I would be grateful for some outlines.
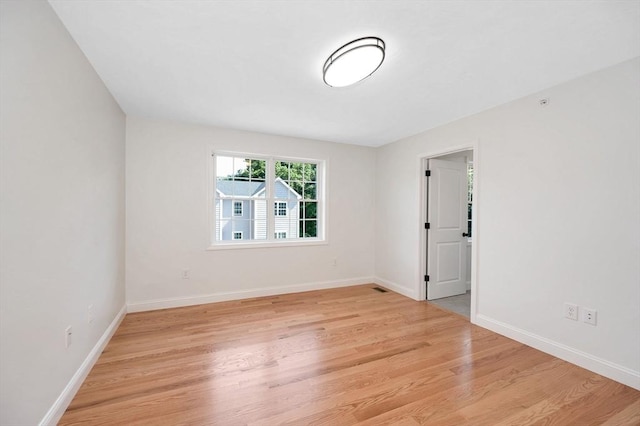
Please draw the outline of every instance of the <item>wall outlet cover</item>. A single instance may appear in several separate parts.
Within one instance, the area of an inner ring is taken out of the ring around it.
[[[593,325],[597,325],[597,311],[594,309],[588,308],[584,308],[582,311],[582,318],[583,322]]]
[[[578,307],[576,304],[565,302],[564,305],[564,316],[569,319],[576,321],[578,320]]]

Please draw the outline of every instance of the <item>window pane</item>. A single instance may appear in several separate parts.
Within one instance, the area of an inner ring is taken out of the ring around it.
[[[315,200],[316,198],[316,184],[314,183],[305,183],[304,188],[304,193],[303,197],[304,199],[308,199]]]
[[[286,162],[279,161],[275,163],[275,172],[276,178],[280,178],[285,181],[289,181],[289,164],[290,163]]]
[[[267,218],[266,211],[266,200],[251,198],[243,200],[238,200],[231,198],[225,198],[218,196],[215,200],[215,210],[216,214],[215,229],[215,241],[247,240],[266,239]],[[237,181],[224,181],[237,184]],[[249,183],[244,181],[240,186]]]
[[[250,160],[234,157],[233,164],[233,173],[236,179],[243,177],[248,178],[249,176],[248,167],[248,163]]]
[[[251,159],[249,167],[250,174],[249,172],[249,177],[251,181],[264,181],[266,177],[266,161],[264,160]]]
[[[302,212],[301,217],[304,219],[317,219],[317,202],[303,202],[302,204],[301,202],[302,208]]]
[[[300,220],[300,238],[313,238],[317,237],[317,220]]]
[[[289,185],[293,191],[293,192],[289,191],[289,198],[293,198],[297,199],[302,197],[303,195],[303,189],[304,187],[302,182],[298,181],[291,181],[293,182],[289,182]]]
[[[259,240],[263,240],[267,239],[267,200],[261,199],[257,199],[252,201],[253,205],[253,239]]]
[[[318,179],[316,179],[317,173],[316,168],[317,168],[316,164],[312,163],[304,163],[304,176],[305,176],[304,180],[307,182],[314,182]]]
[[[305,163],[296,162],[292,162],[290,163],[289,174],[290,172],[289,180],[293,180],[302,181],[304,180],[303,166]]]
[[[221,198],[230,197],[265,197],[265,184],[264,179],[266,163],[265,160],[261,160],[235,157],[216,156],[216,196]]]
[[[216,156],[216,176],[218,180],[226,178],[230,178],[233,173],[233,157],[221,156]]]

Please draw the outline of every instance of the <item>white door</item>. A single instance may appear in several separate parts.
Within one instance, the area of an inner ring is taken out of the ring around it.
[[[427,235],[427,300],[431,300],[466,293],[467,193],[467,165],[463,162],[456,162],[433,159],[428,159],[428,167],[430,174],[427,187],[428,192],[427,219],[428,224]]]

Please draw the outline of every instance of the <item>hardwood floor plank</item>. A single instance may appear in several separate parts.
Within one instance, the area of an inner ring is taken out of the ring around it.
[[[465,319],[424,302],[417,302],[391,292],[379,293],[367,285],[128,314],[100,357],[59,423],[63,425],[214,425],[270,425],[283,424],[372,425],[465,424],[480,425],[582,424],[638,425],[640,392],[468,323]]]
[[[637,399],[613,416],[607,419],[603,424],[603,426],[626,425],[640,425],[640,399]]]

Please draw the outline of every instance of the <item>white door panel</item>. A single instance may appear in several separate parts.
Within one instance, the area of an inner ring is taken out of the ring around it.
[[[437,255],[436,282],[443,283],[460,280],[460,262],[461,258],[460,251],[460,243],[438,243],[436,247]]]
[[[427,232],[427,274],[429,278],[427,285],[427,299],[430,300],[462,294],[466,291],[466,263],[467,252],[466,247],[467,239],[461,235],[467,231],[467,163],[430,159],[427,166],[431,172],[428,183],[428,221],[430,226]]]

